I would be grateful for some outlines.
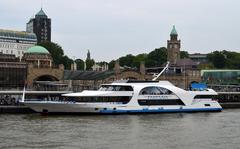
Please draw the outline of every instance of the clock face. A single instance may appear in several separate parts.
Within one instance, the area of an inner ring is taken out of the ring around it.
[[[171,44],[170,43],[169,48],[173,48],[173,45]]]

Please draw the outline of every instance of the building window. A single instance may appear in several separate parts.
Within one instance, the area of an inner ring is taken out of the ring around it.
[[[6,50],[7,55],[8,54],[8,50]]]

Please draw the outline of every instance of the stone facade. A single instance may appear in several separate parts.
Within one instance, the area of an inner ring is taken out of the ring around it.
[[[55,68],[42,68],[34,67],[34,65],[33,64],[29,64],[28,66],[27,79],[27,83],[29,87],[33,86],[34,81],[58,81],[62,80],[64,72],[64,66],[62,64]],[[44,78],[44,80],[41,80],[41,78]]]
[[[177,74],[171,74],[173,75],[167,74],[163,75],[158,79],[161,80],[167,80],[169,81],[176,86],[177,86],[184,89],[188,89],[191,83],[196,82],[201,82],[201,75],[199,70],[186,70],[181,73]]]

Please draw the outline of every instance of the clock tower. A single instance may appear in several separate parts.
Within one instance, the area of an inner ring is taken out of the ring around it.
[[[172,65],[176,64],[177,60],[181,59],[180,58],[180,52],[181,42],[182,41],[178,40],[178,36],[177,32],[175,28],[175,27],[174,25],[170,34],[170,40],[167,41],[167,61],[169,61],[171,65]]]

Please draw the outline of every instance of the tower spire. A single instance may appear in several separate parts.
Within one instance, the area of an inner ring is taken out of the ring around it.
[[[167,45],[168,49],[167,59],[170,63],[171,65],[173,64],[175,65],[180,58],[180,52],[181,42],[182,41],[178,40],[178,34],[176,30],[175,26],[174,24],[170,34],[170,40],[167,41]]]
[[[170,35],[178,35],[177,31],[176,30],[175,26],[174,24],[171,32]]]
[[[87,60],[90,60],[91,59],[90,52],[88,49],[87,56]]]

